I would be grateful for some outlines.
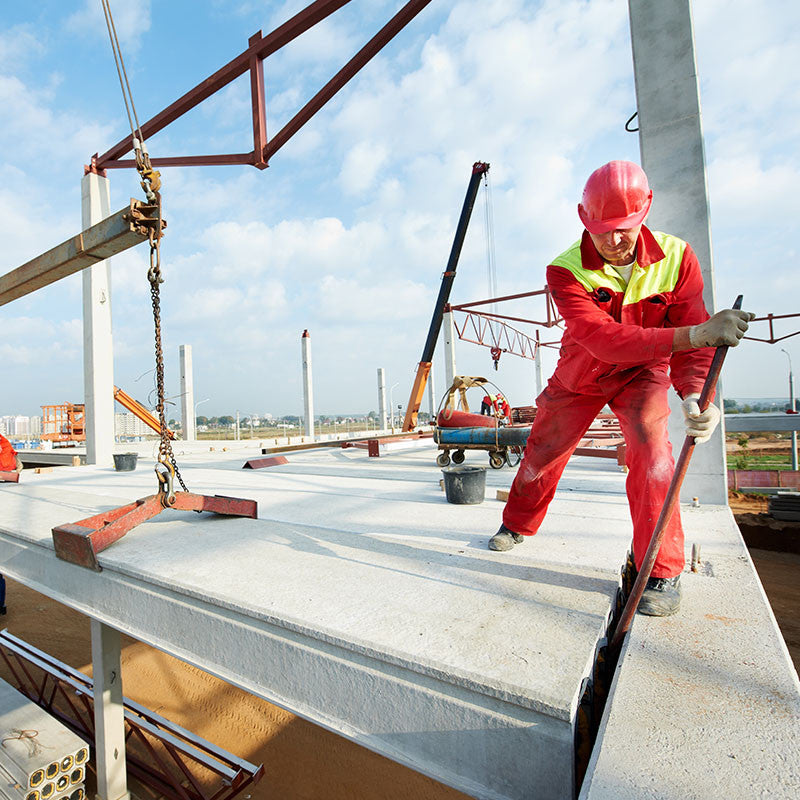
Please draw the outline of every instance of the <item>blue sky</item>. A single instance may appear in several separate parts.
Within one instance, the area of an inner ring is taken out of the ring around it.
[[[638,139],[622,127],[636,107],[625,0],[522,2],[518,0],[435,0],[273,159],[266,172],[247,167],[164,169],[163,208],[170,227],[163,245],[163,318],[168,394],[178,395],[178,345],[193,345],[196,399],[209,398],[202,413],[302,413],[300,336],[307,327],[312,337],[317,413],[365,412],[376,408],[376,368],[384,367],[397,404],[407,399],[474,160],[489,161],[498,289],[501,295],[543,288],[545,265],[581,233],[575,206],[588,173],[612,157],[638,160]],[[717,297],[722,306],[744,292],[745,307],[760,314],[798,312],[796,225],[800,179],[800,4],[778,0],[694,0],[694,12],[711,204]],[[0,209],[5,223],[3,273],[79,231],[82,165],[125,135],[127,123],[98,0],[46,1],[6,4],[0,34],[0,162]],[[112,4],[141,121],[150,117],[246,48],[248,37],[260,29],[266,34],[305,5],[301,2],[118,0]],[[9,378],[0,382],[0,413],[37,414],[41,404],[83,400],[80,280],[77,276],[0,308],[0,354]],[[394,0],[355,0],[266,62],[268,131],[274,133],[402,4]],[[115,382],[144,401],[152,388],[152,326],[144,250],[140,247],[112,260]],[[147,143],[153,156],[250,151],[248,78],[244,76]],[[748,342],[730,353],[724,383],[730,396],[779,396],[786,391],[787,349],[800,372],[799,336],[776,346]],[[515,405],[531,403],[535,393],[533,363],[505,355],[495,373],[487,349],[459,342],[458,371],[491,376]],[[484,193],[480,193],[451,299],[457,303],[488,297]],[[112,209],[142,195],[133,171],[111,171]],[[512,313],[538,317],[541,306],[517,304]],[[441,352],[435,359],[437,393],[444,391]],[[545,373],[555,366],[555,352],[545,354]]]

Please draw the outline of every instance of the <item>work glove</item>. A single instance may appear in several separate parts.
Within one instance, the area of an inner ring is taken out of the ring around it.
[[[736,346],[747,330],[749,321],[755,318],[755,314],[735,309],[725,309],[715,314],[706,322],[690,327],[689,332],[689,340],[693,348],[725,346]]]
[[[720,411],[713,403],[709,404],[705,411],[701,412],[698,402],[700,396],[699,392],[685,396],[682,402],[682,410],[684,415],[687,435],[694,437],[696,445],[708,441],[719,423],[720,417]]]

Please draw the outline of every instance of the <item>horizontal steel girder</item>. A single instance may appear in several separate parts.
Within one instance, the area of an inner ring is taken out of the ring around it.
[[[149,239],[150,231],[155,229],[158,224],[158,207],[131,199],[128,206],[37,257],[0,277],[0,306],[46,286]],[[167,222],[161,220],[162,232]]]

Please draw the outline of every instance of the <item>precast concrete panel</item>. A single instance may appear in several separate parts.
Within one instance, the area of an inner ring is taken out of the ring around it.
[[[618,584],[617,570],[630,538],[621,472],[595,463],[567,474],[564,495],[555,499],[552,519],[538,540],[505,555],[486,550],[486,541],[497,525],[501,505],[457,506],[447,503],[436,481],[435,447],[427,447],[374,460],[363,451],[306,451],[264,474],[193,468],[187,455],[181,469],[196,490],[246,495],[259,501],[260,520],[235,520],[171,511],[132,532],[100,555],[100,574],[55,559],[48,531],[70,511],[78,518],[122,503],[121,487],[131,496],[145,495],[147,469],[125,474],[85,466],[5,490],[0,508],[0,571],[57,600],[399,762],[478,798],[573,798],[574,719],[584,678],[591,673],[595,649],[604,633]],[[508,488],[510,474],[490,474],[489,486]],[[612,488],[611,499],[595,494],[604,485]],[[586,510],[600,508],[604,517],[587,517]]]

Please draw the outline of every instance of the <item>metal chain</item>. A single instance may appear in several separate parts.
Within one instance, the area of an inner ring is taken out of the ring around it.
[[[172,448],[165,416],[164,372],[160,312],[160,285],[163,281],[161,270],[160,248],[161,232],[161,201],[160,194],[156,193],[158,216],[156,228],[150,230],[150,266],[147,277],[150,284],[154,323],[157,392],[157,408],[160,425],[160,437],[158,462],[168,466],[177,478],[183,490],[189,492],[179,470]],[[174,497],[167,496],[167,502],[174,502]]]

